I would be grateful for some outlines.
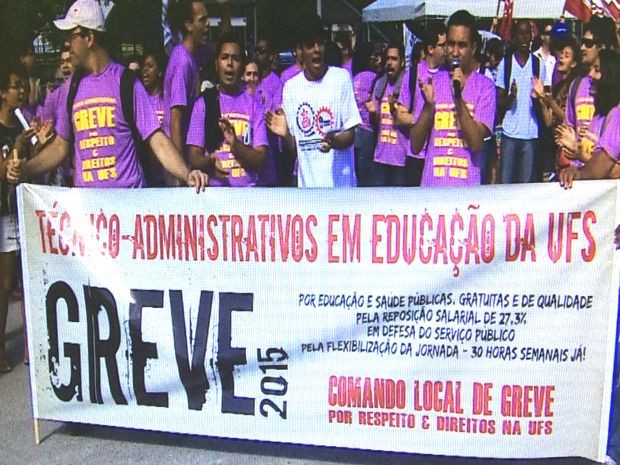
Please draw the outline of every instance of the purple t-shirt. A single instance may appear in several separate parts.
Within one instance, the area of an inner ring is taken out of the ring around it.
[[[261,103],[266,111],[276,111],[281,108],[283,86],[279,77],[273,71],[261,80],[257,87],[257,95]],[[272,133],[268,132],[269,149],[264,167],[259,174],[258,179],[258,185],[263,186],[274,186],[277,182],[276,156],[281,150],[281,144],[279,138]]]
[[[603,131],[598,141],[597,150],[603,150],[617,162],[620,162],[620,104],[610,111],[606,118]]]
[[[269,75],[262,80],[260,82],[257,86],[257,93],[260,97],[261,103],[266,110],[276,111],[281,107],[282,101],[282,96],[283,84],[279,77],[272,71]]]
[[[66,100],[66,98],[71,78],[52,91],[46,98],[44,104],[38,107],[37,114],[41,119],[43,121],[51,120],[56,122],[59,101]],[[62,111],[66,112],[66,108],[62,108]]]
[[[592,155],[597,144],[605,121],[604,117],[600,115],[594,115],[588,126],[583,130],[583,134],[580,138],[581,150],[584,155]],[[571,160],[571,164],[580,169],[585,164],[579,160]]]
[[[588,77],[583,77],[580,81],[575,97],[574,105],[570,100],[572,92],[569,90],[566,107],[565,123],[572,126],[576,130],[578,142],[581,140],[580,130],[587,129],[594,116],[594,101],[593,97],[590,93],[591,87],[591,79]],[[572,85],[575,85],[575,80]]]
[[[379,132],[376,145],[374,159],[375,162],[394,166],[404,166],[408,150],[409,140],[405,133],[395,126],[390,109],[389,99],[397,90],[395,85],[388,82],[380,101],[374,96],[376,105],[379,115]],[[408,106],[410,101],[408,86],[401,85],[397,100],[402,105]],[[402,84],[408,77],[408,73],[403,73]]]
[[[164,109],[164,102],[163,93],[159,93],[157,94],[149,95],[149,99],[157,117],[161,125],[163,125]]]
[[[434,79],[435,103],[435,114],[428,147],[421,186],[467,186],[480,184],[480,174],[481,152],[473,152],[467,147],[457,120],[454,99],[452,93],[452,82],[448,71],[439,71]],[[468,78],[462,92],[462,96],[475,120],[492,130],[495,118],[496,104],[496,92],[494,83],[486,77],[478,73],[472,73]],[[416,102],[416,108],[424,104]]]
[[[414,92],[414,101],[415,101],[413,117],[413,121],[416,122],[419,118],[423,108],[424,100],[420,87],[417,82],[421,81],[425,83],[429,83],[439,71],[446,71],[445,67],[430,69],[425,61],[422,60],[418,63],[416,84]],[[415,158],[424,159],[426,155],[428,140],[419,153],[414,154],[410,148],[407,155]],[[409,79],[407,75],[407,82],[403,84],[409,88]]]
[[[75,169],[74,186],[103,188],[116,187],[144,187],[144,175],[138,159],[137,152],[130,125],[125,121],[121,105],[120,82],[124,67],[117,63],[111,62],[99,75],[89,74],[82,78],[74,101],[72,115],[74,139]],[[134,87],[133,111],[137,129],[141,138],[145,140],[161,127],[160,126],[143,85],[136,80]],[[70,140],[70,126],[67,112],[57,111],[56,133],[65,140]],[[67,95],[59,103],[58,109],[66,108]]]
[[[347,62],[343,63],[342,68],[346,69],[349,73],[350,77],[353,78],[353,60],[351,57]]]
[[[372,83],[376,76],[376,73],[369,71],[362,71],[353,77],[353,84],[354,94],[358,109],[363,123],[359,125],[359,128],[369,131],[373,130],[372,126],[371,126],[369,113],[366,107],[366,103],[371,97],[371,91]]]
[[[295,63],[281,73],[280,79],[283,85],[289,80],[293,77],[300,73],[303,69],[304,68],[300,67],[297,63]]]
[[[156,186],[154,187],[165,186],[165,181],[164,168],[154,154],[149,150],[147,155],[147,159],[143,160],[143,167],[147,184],[150,187]],[[164,111],[164,101],[162,92],[157,94],[149,95],[149,99],[159,122],[162,126]]]
[[[199,92],[199,68],[196,59],[182,43],[174,47],[171,54],[166,71],[164,82],[164,108],[163,127],[166,134],[170,137],[170,117],[171,109],[176,106],[185,107],[184,118],[182,122],[182,130],[185,135],[194,102],[198,96]]]
[[[263,107],[258,98],[252,96],[245,92],[234,95],[230,95],[220,91],[219,97],[221,117],[230,121],[234,128],[238,139],[245,144],[255,148],[268,145]],[[223,179],[212,177],[209,186],[249,187],[257,185],[257,173],[249,172],[242,168],[231,152],[228,144],[224,142],[216,152],[216,157],[222,162],[223,168],[229,171],[229,176]],[[205,148],[205,108],[204,99],[200,98],[196,102],[191,116],[187,139],[187,144]]]

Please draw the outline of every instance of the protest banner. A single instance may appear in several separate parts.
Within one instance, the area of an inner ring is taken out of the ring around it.
[[[30,352],[34,418],[266,441],[430,454],[503,458],[580,457],[601,461],[605,455],[615,343],[618,296],[618,254],[614,253],[614,229],[620,222],[617,182],[580,182],[568,192],[555,185],[492,186],[468,189],[376,189],[370,190],[210,189],[200,195],[189,189],[95,190],[20,185],[19,216]]]

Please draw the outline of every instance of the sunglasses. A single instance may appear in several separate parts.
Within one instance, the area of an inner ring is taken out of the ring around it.
[[[592,40],[594,39],[583,38],[581,42],[581,44],[587,48],[592,48],[595,44],[596,46],[596,41]]]

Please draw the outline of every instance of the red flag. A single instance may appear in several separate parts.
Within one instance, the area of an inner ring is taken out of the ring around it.
[[[504,10],[499,31],[499,35],[506,41],[510,40],[511,32],[511,25],[513,16],[513,12],[514,0],[504,0]]]
[[[566,0],[564,9],[585,23],[589,21],[592,15],[609,16],[616,20],[620,14],[620,5],[618,0]]]
[[[619,0],[599,0],[594,3],[600,4],[600,7],[604,15],[609,16],[616,20],[620,17],[620,4]]]
[[[564,10],[570,13],[578,19],[583,21],[585,24],[589,21],[592,14],[590,2],[589,0],[566,0]]]

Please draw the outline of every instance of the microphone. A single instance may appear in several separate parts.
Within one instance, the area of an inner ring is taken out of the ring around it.
[[[22,126],[24,130],[26,130],[30,129],[30,126],[23,114],[19,108],[16,108],[14,111],[15,116],[17,117]],[[33,135],[30,139],[32,146],[36,145],[37,141],[37,137]]]
[[[460,98],[462,89],[461,88],[461,84],[459,80],[457,80],[453,79],[452,84],[453,84],[454,94],[456,98]],[[459,57],[456,57],[451,60],[450,67],[453,72],[456,69],[461,67],[461,61]]]

